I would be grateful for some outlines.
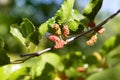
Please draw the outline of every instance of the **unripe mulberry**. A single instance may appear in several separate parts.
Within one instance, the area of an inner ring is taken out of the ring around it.
[[[97,40],[97,35],[96,34],[92,36],[86,43],[87,45],[91,46],[95,44]]]
[[[101,27],[98,31],[99,34],[103,34],[101,33],[105,32],[105,28]]]
[[[56,31],[59,27],[59,26],[56,22],[54,25],[53,23],[53,27]]]
[[[55,29],[55,34],[59,36],[60,34],[61,36],[61,30],[58,24],[56,23],[54,24],[53,25],[53,29]]]
[[[70,32],[68,27],[69,26],[65,25],[63,27],[63,36],[66,37],[68,36]]]

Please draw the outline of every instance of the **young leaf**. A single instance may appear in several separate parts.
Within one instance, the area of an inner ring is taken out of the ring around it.
[[[90,1],[85,8],[83,14],[85,16],[90,20],[93,21],[95,17],[100,9],[102,5],[103,0],[90,0]]]
[[[56,19],[56,21],[60,24],[62,24],[67,22],[70,17],[74,3],[75,0],[64,0],[64,4],[63,2],[61,9],[60,7],[60,11],[59,9],[55,15]]]
[[[22,35],[18,28],[18,25],[14,24],[10,26],[10,32],[16,39],[20,41],[20,43],[22,43],[23,45],[27,45],[25,43],[25,39]]]
[[[4,49],[0,48],[0,66],[2,66],[10,63],[10,60],[6,53],[6,51]]]
[[[46,32],[48,32],[50,27],[52,27],[52,26],[55,22],[55,20],[53,16],[52,18],[51,18],[40,26],[39,28],[39,32],[41,36],[45,35]]]
[[[84,20],[85,18],[78,10],[74,9],[72,9],[72,12],[70,18],[75,20],[78,21]]]
[[[35,31],[31,34],[29,38],[31,42],[32,42],[36,45],[38,45],[41,37],[40,36],[39,32],[38,31],[37,29],[36,31]]]
[[[24,38],[25,36],[25,38],[29,36],[31,33],[35,31],[35,27],[29,19],[25,18],[24,17],[23,21],[20,26],[20,31],[22,34]]]
[[[75,31],[78,29],[79,24],[80,23],[74,20],[72,22],[71,20],[68,24],[68,25],[70,29],[70,30]]]

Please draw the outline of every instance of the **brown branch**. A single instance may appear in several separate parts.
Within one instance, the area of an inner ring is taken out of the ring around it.
[[[104,25],[106,23],[111,19],[115,17],[119,12],[120,14],[120,10],[118,10],[118,11],[110,16],[102,22],[95,27],[92,28],[80,34],[78,34],[78,35],[73,37],[66,40],[68,43],[74,41],[74,40],[79,38],[91,32],[92,31],[93,31]],[[29,54],[23,54],[19,56],[23,57],[27,57],[27,58],[19,60],[17,60],[13,62],[11,62],[16,64],[17,63],[22,63],[29,59],[33,57],[39,56],[44,53],[50,51],[54,49],[53,46],[52,47],[45,49],[41,51]]]

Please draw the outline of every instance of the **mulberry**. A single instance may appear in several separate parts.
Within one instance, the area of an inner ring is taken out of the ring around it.
[[[59,27],[59,26],[56,22],[54,25],[53,23],[53,27],[56,31]]]
[[[70,32],[68,27],[69,26],[65,25],[63,27],[63,36],[66,37],[68,36]]]
[[[101,33],[105,32],[105,28],[101,27],[98,31],[99,34],[103,34]]]
[[[90,46],[95,44],[97,40],[97,35],[96,34],[94,35],[86,42],[88,46],[89,44]]]
[[[95,27],[95,23],[92,21],[90,21],[90,23],[89,21],[87,25],[91,28]]]
[[[55,43],[54,47],[55,49],[59,49],[63,48],[66,43],[67,42],[63,40],[58,37],[59,36],[54,35],[50,35],[49,38],[51,41]]]

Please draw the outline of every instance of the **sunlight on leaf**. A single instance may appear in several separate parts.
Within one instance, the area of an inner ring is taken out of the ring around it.
[[[20,40],[20,41],[24,46],[25,44],[25,39],[22,35],[18,28],[17,29],[17,25],[16,24],[12,24],[14,25],[11,25],[10,30],[11,34],[16,38],[19,40]]]

